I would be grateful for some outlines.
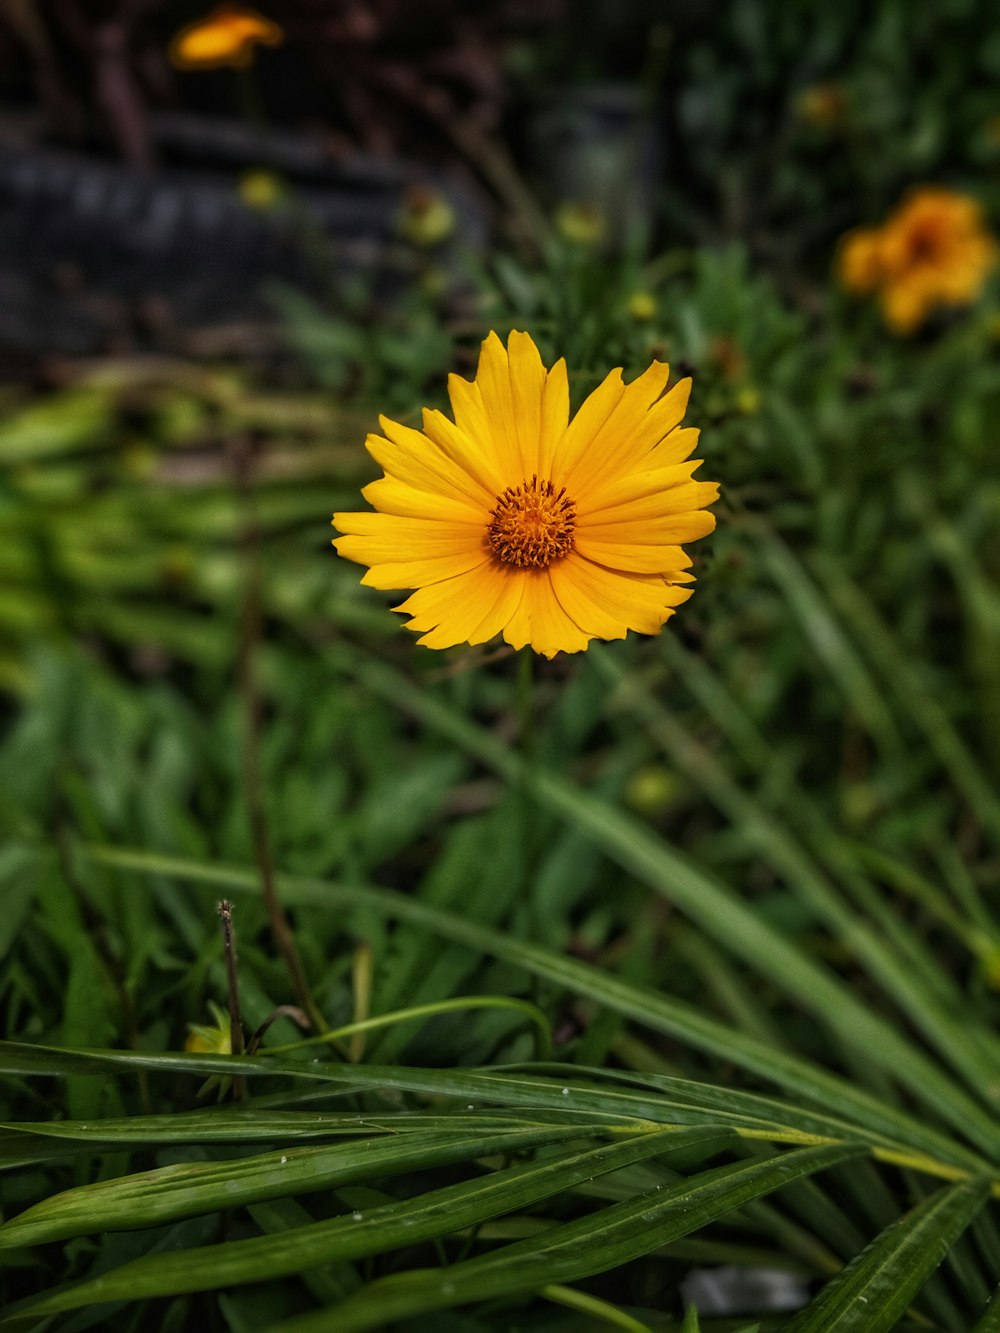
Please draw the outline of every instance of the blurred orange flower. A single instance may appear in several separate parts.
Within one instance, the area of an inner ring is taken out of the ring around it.
[[[921,187],[912,191],[880,228],[857,228],[842,239],[838,259],[839,278],[845,289],[859,296],[877,293],[885,322],[894,333],[909,334],[920,328],[931,312],[939,307],[965,305],[976,299],[999,255],[996,242],[986,229],[979,204],[968,196],[939,187]]]
[[[175,35],[168,50],[171,62],[179,69],[199,69],[225,66],[244,68],[251,64],[255,44],[278,46],[285,40],[281,26],[253,10],[227,5],[219,8],[211,15],[186,27]]]

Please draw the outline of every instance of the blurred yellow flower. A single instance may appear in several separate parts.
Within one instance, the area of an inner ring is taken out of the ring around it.
[[[446,198],[438,192],[425,185],[412,185],[407,191],[402,209],[397,218],[397,228],[401,235],[413,245],[423,248],[430,248],[440,244],[450,236],[454,230],[456,221],[454,209]]]
[[[386,473],[362,491],[377,512],[334,514],[338,554],[370,567],[361,582],[375,588],[417,590],[398,607],[424,646],[438,649],[485,642],[500,634],[515,650],[527,646],[547,657],[584,650],[592,638],[622,639],[628,630],[656,634],[691,592],[690,558],[680,545],[708,534],[716,523],[705,507],[718,498],[717,484],[691,480],[701,460],[688,461],[700,432],[681,427],[691,380],[681,380],[665,394],[670,368],[658,362],[626,386],[620,369],[611,372],[570,421],[567,369],[563,359],[547,370],[530,335],[512,331],[506,347],[494,332],[484,341],[475,381],[450,376],[449,393],[455,421],[436,410],[424,410],[422,432],[381,417],[383,436],[369,435],[366,446]]]
[[[187,26],[174,36],[169,49],[170,61],[179,69],[199,69],[225,66],[246,68],[252,61],[254,47],[258,44],[277,46],[284,41],[284,32],[279,25],[255,11],[233,5],[224,5],[207,17]]]
[[[568,201],[559,206],[554,217],[555,226],[559,234],[570,243],[586,248],[597,246],[604,240],[606,232],[606,219],[600,210],[591,203]]]
[[[250,209],[257,212],[266,212],[273,208],[283,199],[284,187],[280,178],[270,171],[256,169],[245,172],[240,178],[237,187],[240,199]]]
[[[643,290],[637,290],[630,296],[628,303],[628,313],[637,322],[644,323],[654,318],[658,311],[658,303],[655,297],[650,292]]]
[[[861,296],[877,291],[885,322],[895,333],[908,334],[919,328],[937,307],[964,305],[976,299],[997,259],[997,245],[986,229],[978,202],[965,195],[938,187],[920,187],[909,194],[881,228],[860,228],[843,237],[838,258],[840,282],[848,291]]]

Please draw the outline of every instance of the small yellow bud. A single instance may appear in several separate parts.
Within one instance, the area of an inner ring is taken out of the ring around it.
[[[573,244],[586,248],[595,247],[603,241],[606,231],[606,221],[599,209],[590,204],[582,202],[566,201],[556,210],[554,221],[556,229],[563,238]]]
[[[651,817],[663,814],[676,796],[679,788],[675,775],[662,764],[650,763],[639,768],[633,773],[626,787],[625,798],[627,805],[639,814]]]
[[[761,403],[761,396],[759,391],[754,385],[744,385],[736,394],[736,406],[740,413],[747,416],[756,415],[760,409]]]
[[[658,302],[652,294],[644,290],[639,290],[632,294],[628,302],[628,312],[635,322],[645,323],[653,319],[658,312]]]
[[[252,170],[243,174],[238,183],[238,193],[241,200],[249,209],[259,212],[269,211],[282,201],[285,192],[282,181],[274,174],[265,170]]]
[[[231,1033],[229,1016],[210,1000],[208,1006],[215,1024],[208,1026],[188,1024],[189,1034],[185,1040],[184,1049],[190,1053],[205,1053],[221,1055],[231,1055]]]
[[[455,212],[448,200],[432,189],[423,185],[413,185],[407,190],[404,205],[397,218],[397,229],[404,239],[419,248],[429,248],[439,245],[453,233],[456,223]]]

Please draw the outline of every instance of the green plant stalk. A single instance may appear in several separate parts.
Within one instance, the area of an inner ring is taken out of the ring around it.
[[[550,1284],[540,1289],[539,1295],[548,1300],[574,1310],[613,1327],[623,1329],[628,1333],[652,1333],[650,1326],[632,1317],[604,1300],[559,1284]]]
[[[266,1049],[267,1055],[284,1054],[312,1046],[334,1042],[346,1037],[413,1020],[472,1009],[489,1009],[506,1010],[517,1013],[528,1020],[535,1030],[537,1060],[550,1060],[552,1053],[551,1027],[545,1014],[534,1003],[514,997],[492,996],[463,996],[400,1010],[351,1023],[312,1037]]]

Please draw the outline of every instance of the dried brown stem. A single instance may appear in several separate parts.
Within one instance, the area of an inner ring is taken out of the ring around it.
[[[245,514],[243,533],[245,588],[241,619],[238,665],[238,682],[244,710],[243,763],[245,796],[254,856],[260,877],[263,902],[274,941],[285,965],[297,1003],[306,1012],[314,1031],[327,1031],[327,1025],[311,993],[289,919],[280,902],[272,858],[261,763],[261,740],[263,721],[263,706],[254,668],[256,649],[262,634],[260,537],[254,502],[251,471],[252,462],[251,441],[241,438],[233,447],[237,478]]]
[[[217,907],[222,929],[227,977],[228,1005],[230,1021],[230,1050],[232,1055],[239,1056],[244,1053],[244,1036],[240,1005],[235,936],[232,917],[233,905],[227,900],[222,900]],[[233,1081],[233,1092],[235,1100],[242,1100],[245,1090],[245,1079],[241,1076],[236,1076]]]

